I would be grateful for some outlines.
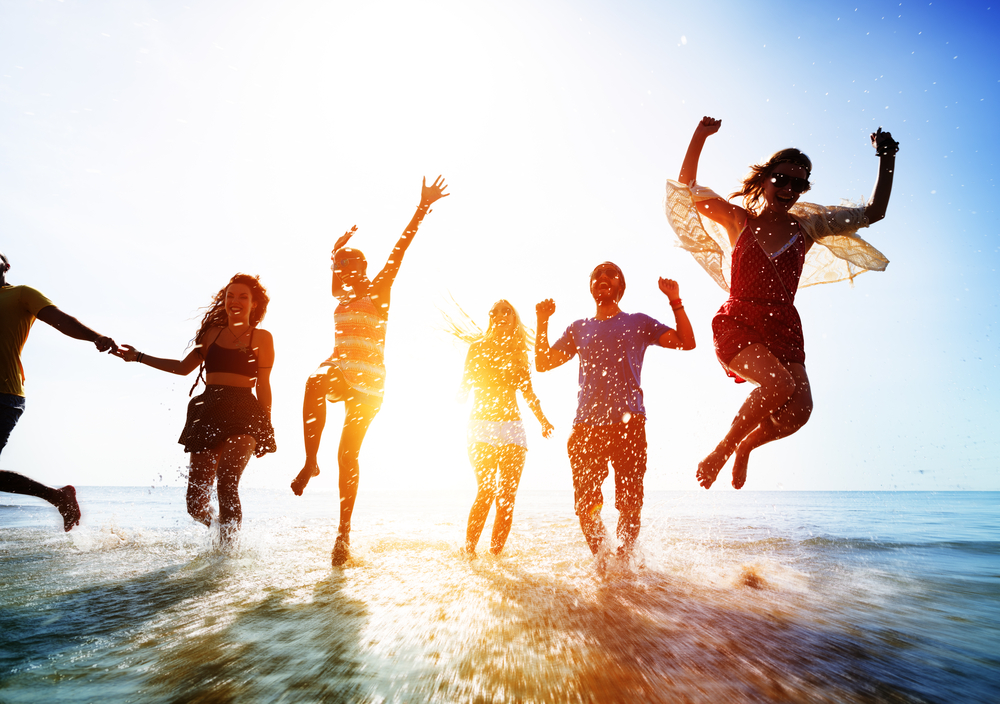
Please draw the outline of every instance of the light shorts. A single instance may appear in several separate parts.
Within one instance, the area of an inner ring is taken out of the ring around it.
[[[515,445],[527,449],[525,432],[523,422],[519,420],[515,421],[497,422],[475,419],[470,419],[467,432],[467,440],[469,444],[479,442],[496,446]]]

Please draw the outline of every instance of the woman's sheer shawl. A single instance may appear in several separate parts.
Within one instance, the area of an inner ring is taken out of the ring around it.
[[[858,230],[869,225],[862,207],[827,207],[799,201],[788,211],[799,223],[803,231],[815,243],[807,252],[799,287],[850,280],[867,270],[884,271],[888,263],[887,258],[858,235]],[[678,246],[688,251],[725,291],[730,291],[730,281],[732,248],[725,228],[709,218],[702,218],[697,211],[696,202],[713,199],[725,200],[708,188],[693,183],[687,186],[672,180],[667,180],[665,209],[668,220],[678,239]]]

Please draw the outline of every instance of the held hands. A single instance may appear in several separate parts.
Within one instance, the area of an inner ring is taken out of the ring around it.
[[[122,359],[126,362],[134,362],[138,361],[140,352],[132,346],[126,344],[121,346],[112,353],[114,354]]]
[[[99,352],[107,352],[110,354],[117,354],[119,349],[115,342],[110,337],[104,336],[100,336],[93,342]]]
[[[672,303],[680,298],[678,281],[660,277],[658,281],[659,289],[667,296],[671,303]]]
[[[331,259],[334,259],[333,254],[340,249],[345,246],[357,231],[357,226],[355,225],[337,240],[331,253]]]
[[[722,121],[705,115],[698,124],[695,131],[695,136],[704,139],[718,132],[721,127]]]
[[[441,198],[446,197],[451,194],[442,192],[448,187],[440,174],[431,186],[427,186],[425,176],[422,181],[422,187],[420,207],[427,207]]]
[[[890,132],[883,132],[880,126],[875,133],[871,133],[870,137],[872,145],[876,150],[877,156],[894,156],[899,151],[899,143],[892,139]]]
[[[536,305],[536,316],[539,321],[546,320],[553,315],[556,309],[556,306],[553,299],[546,299]]]

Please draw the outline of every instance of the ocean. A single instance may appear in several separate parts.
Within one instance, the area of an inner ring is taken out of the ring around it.
[[[471,493],[376,492],[362,483],[352,533],[352,559],[343,569],[330,567],[338,503],[336,493],[243,489],[244,527],[237,548],[221,550],[211,531],[186,517],[183,488],[78,487],[84,524],[66,535],[54,508],[36,499],[0,493],[0,702],[957,702],[1000,702],[1000,492],[648,492],[637,560],[597,566],[580,533],[569,492],[521,492],[505,554],[495,559],[486,552],[492,515],[474,559],[461,553]],[[605,506],[605,522],[613,528],[616,512]]]

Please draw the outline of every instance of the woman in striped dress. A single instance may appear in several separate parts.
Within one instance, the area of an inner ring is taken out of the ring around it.
[[[304,466],[290,486],[295,494],[301,495],[310,479],[320,473],[317,456],[326,419],[326,402],[345,402],[345,415],[338,455],[340,500],[340,520],[338,534],[332,554],[332,564],[337,567],[348,560],[351,520],[359,483],[359,454],[367,430],[381,406],[385,378],[384,345],[391,290],[405,252],[431,205],[447,195],[445,181],[440,175],[430,187],[423,180],[420,204],[379,274],[371,281],[366,274],[367,262],[361,251],[345,246],[357,230],[355,226],[337,241],[332,254],[332,292],[339,302],[335,312],[335,348],[333,353],[307,381],[303,405],[303,427],[306,458]]]

